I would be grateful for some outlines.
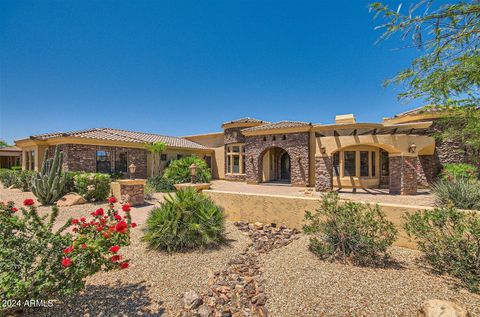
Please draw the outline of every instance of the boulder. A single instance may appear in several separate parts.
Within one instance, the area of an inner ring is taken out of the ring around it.
[[[423,303],[417,313],[417,317],[468,317],[470,316],[466,309],[453,302],[442,300],[434,299],[432,300],[428,300]]]
[[[76,193],[68,193],[58,200],[56,204],[57,204],[58,207],[63,207],[77,205],[81,204],[85,204],[87,201],[80,195]]]
[[[264,226],[263,223],[259,222],[255,222],[253,225],[256,230],[262,230]]]
[[[184,308],[192,310],[198,308],[203,302],[202,298],[194,291],[192,290],[185,293],[184,292],[183,300]]]

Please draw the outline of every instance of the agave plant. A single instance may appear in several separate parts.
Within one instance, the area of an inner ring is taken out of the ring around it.
[[[436,205],[442,207],[447,206],[451,206],[462,209],[471,209],[480,210],[480,183],[479,181],[462,177],[454,178],[450,180],[441,180],[432,186],[432,191],[435,196]]]
[[[178,191],[174,196],[169,194],[159,208],[154,208],[150,213],[147,223],[147,230],[143,239],[148,242],[151,248],[163,250],[168,252],[220,245],[224,240],[225,222],[222,208],[216,205],[210,198],[203,194],[197,192],[191,188]]]

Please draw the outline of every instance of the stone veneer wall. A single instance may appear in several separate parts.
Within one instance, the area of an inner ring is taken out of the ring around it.
[[[316,191],[323,192],[327,192],[332,190],[333,186],[333,161],[331,156],[322,156],[320,157],[315,157],[315,170],[316,174],[315,181],[315,187]]]
[[[99,150],[110,151],[112,154],[112,159],[114,162],[114,154],[118,151],[127,152],[127,166],[133,163],[136,167],[136,171],[132,178],[136,178],[147,179],[147,158],[148,150],[122,147],[97,146],[95,145],[71,144],[62,144],[58,146],[64,154],[64,160],[63,167],[65,171],[75,171],[96,172],[96,151]],[[55,146],[49,146],[49,156],[53,156],[55,151]],[[128,168],[127,170],[127,175],[129,176]]]
[[[438,159],[435,155],[418,155],[417,170],[417,179],[418,185],[423,187],[427,187],[434,183],[440,170],[439,168],[440,166]]]
[[[417,193],[417,171],[418,159],[417,157],[399,156],[389,156],[389,169],[390,177],[389,188],[390,194],[413,195]]]
[[[281,139],[284,134],[272,135],[268,135],[250,136],[246,138],[246,180],[250,183],[258,183],[262,181],[263,167],[263,154],[269,149],[276,147],[284,149],[290,155],[291,171],[291,184],[299,186],[309,186],[309,132],[305,133],[295,133],[285,134],[286,140]],[[275,135],[275,140],[272,139]]]
[[[224,130],[225,155],[227,151],[225,147],[229,144],[238,143],[245,143],[246,138],[245,137],[241,132],[241,130],[247,128],[245,127],[238,127],[234,128],[229,128]],[[226,157],[225,157],[224,164],[225,178],[226,180],[239,181],[245,181],[246,177],[245,174],[228,174],[227,171],[227,163],[228,161]]]

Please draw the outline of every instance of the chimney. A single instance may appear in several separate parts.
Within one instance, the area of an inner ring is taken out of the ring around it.
[[[335,118],[335,123],[338,124],[352,124],[356,123],[356,122],[355,118],[353,114],[347,114],[343,115],[337,115]]]

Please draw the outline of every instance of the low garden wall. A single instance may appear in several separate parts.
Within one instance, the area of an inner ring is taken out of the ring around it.
[[[232,192],[212,190],[205,190],[204,193],[211,197],[218,205],[224,208],[227,218],[231,221],[241,221],[284,224],[290,227],[301,229],[303,224],[304,211],[308,210],[313,211],[319,206],[319,199],[310,197],[296,197]],[[432,207],[399,205],[393,204],[380,203],[379,205],[389,220],[393,222],[399,231],[399,237],[394,244],[398,246],[414,249],[416,248],[415,244],[407,236],[402,227],[403,221],[402,217],[408,212],[412,213],[418,210],[429,209]]]

